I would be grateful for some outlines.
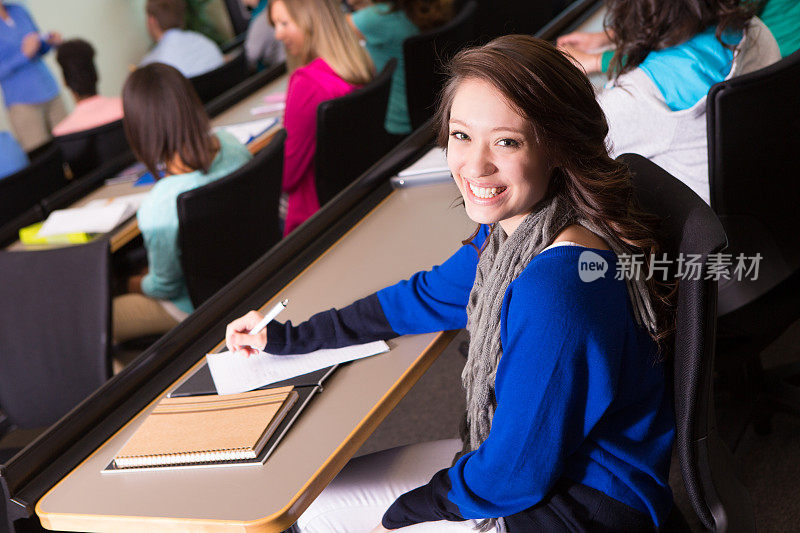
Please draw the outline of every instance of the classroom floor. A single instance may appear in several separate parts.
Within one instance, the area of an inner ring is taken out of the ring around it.
[[[800,502],[796,499],[800,491],[800,416],[779,413],[773,417],[773,432],[765,436],[758,436],[750,427],[745,431],[735,454],[741,480],[749,490],[754,503],[758,532],[763,533],[797,532],[800,522]],[[465,405],[459,377],[465,360],[457,348],[467,338],[462,331],[445,350],[429,370],[359,450],[359,455],[409,443],[456,437]],[[800,360],[800,321],[764,352],[762,359],[767,367]],[[677,504],[692,526],[692,531],[704,531],[689,505],[677,468],[672,468],[670,481]],[[717,405],[721,432],[726,432],[722,421],[732,419],[737,406],[720,401]]]

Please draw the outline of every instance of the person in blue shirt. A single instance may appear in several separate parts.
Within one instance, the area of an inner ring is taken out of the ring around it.
[[[24,168],[29,164],[29,159],[13,135],[6,131],[0,131],[0,179],[15,173]]]
[[[202,186],[232,173],[253,158],[248,149],[226,131],[211,133],[208,116],[190,82],[173,67],[158,62],[138,69],[130,74],[123,88],[124,129],[132,151],[157,180],[138,210],[137,219],[147,252],[148,266],[147,273],[131,277],[127,283],[128,294],[116,297],[113,302],[113,334],[116,343],[142,336],[164,333],[193,311],[181,265],[178,232],[177,198],[181,193]]]
[[[0,2],[0,84],[11,125],[17,138],[25,151],[30,151],[51,139],[51,129],[66,116],[66,111],[60,96],[57,83],[41,58],[54,46],[60,44],[61,38],[55,31],[42,36],[30,15],[22,6]]]
[[[146,0],[146,23],[149,34],[156,43],[140,62],[140,66],[158,62],[175,67],[187,78],[195,77],[220,67],[224,64],[224,58],[218,46],[209,38],[197,32],[186,30],[186,5],[184,0]]]
[[[414,333],[466,328],[470,337],[468,358],[461,378],[466,392],[466,423],[461,442],[443,441],[407,446],[354,459],[306,510],[297,523],[301,531],[471,531],[549,532],[602,531],[651,531],[664,524],[673,504],[667,477],[675,429],[671,397],[665,374],[666,342],[673,328],[672,282],[645,276],[627,280],[614,274],[620,254],[641,254],[645,267],[659,250],[653,218],[635,204],[628,167],[610,158],[605,143],[608,126],[587,76],[549,42],[514,34],[459,53],[453,59],[436,118],[439,142],[447,148],[448,163],[468,215],[480,227],[448,261],[338,310],[325,311],[296,326],[273,321],[257,336],[246,333],[262,316],[254,311],[228,325],[225,341],[231,351],[264,349],[273,354],[298,353]],[[606,275],[588,275],[587,264],[603,267]]]

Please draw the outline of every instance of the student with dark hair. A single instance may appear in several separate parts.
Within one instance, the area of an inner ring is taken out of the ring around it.
[[[181,266],[178,239],[177,197],[184,192],[204,185],[230,174],[252,158],[249,150],[227,132],[212,133],[207,115],[191,83],[174,68],[159,62],[135,70],[128,78],[123,89],[124,125],[127,139],[135,155],[158,180],[142,203],[137,214],[138,225],[144,240],[148,261],[148,273],[130,278],[127,285],[129,293],[113,299],[113,328],[115,342],[167,331],[193,310]]]
[[[66,113],[56,82],[42,58],[51,48],[61,42],[61,35],[55,32],[40,34],[37,26],[25,8],[20,5],[8,3],[0,0],[0,86],[8,113],[9,120],[17,138],[25,151],[29,151],[49,141],[52,127],[65,117]]]
[[[210,39],[202,34],[185,29],[186,7],[184,0],[146,0],[146,23],[149,34],[156,43],[155,47],[140,61],[140,67],[155,62],[167,64],[176,68],[187,78],[198,76],[222,66],[224,62],[223,56],[217,45]]]
[[[297,521],[302,532],[357,531],[475,531],[539,532],[652,532],[663,524],[673,504],[668,475],[675,423],[666,375],[667,342],[674,328],[672,281],[609,276],[583,281],[579,273],[580,256],[590,253],[615,273],[621,254],[642,254],[645,267],[659,252],[654,219],[636,206],[628,166],[609,157],[605,143],[608,126],[587,76],[550,43],[528,36],[511,35],[455,55],[436,118],[439,143],[447,148],[447,160],[467,213],[480,227],[449,260],[338,310],[319,313],[298,326],[272,322],[257,336],[247,332],[262,316],[254,311],[228,325],[226,341],[230,351],[264,349],[274,354],[298,353],[408,334],[466,328],[470,334],[469,353],[462,379],[466,394],[466,424],[461,441],[440,441],[403,447],[353,459]]]
[[[389,0],[372,3],[347,16],[359,38],[363,39],[377,71],[381,71],[389,60],[393,58],[397,59],[397,66],[393,74],[391,89],[385,122],[385,131],[397,135],[403,135],[411,132],[411,125],[406,97],[406,92],[403,41],[409,37],[437,27],[448,21],[451,15],[452,3],[446,0]]]
[[[289,65],[294,67],[287,88],[284,124],[287,134],[285,144],[282,189],[287,201],[284,231],[285,236],[316,212],[320,207],[316,190],[314,162],[316,143],[317,109],[320,102],[343,96],[372,80],[375,70],[367,52],[360,45],[336,0],[270,0],[268,11],[269,18],[277,37],[285,47]]]
[[[53,135],[59,136],[89,129],[121,119],[123,114],[121,97],[105,97],[98,94],[97,90],[98,76],[94,61],[95,51],[91,44],[81,39],[72,39],[62,43],[57,50],[56,59],[62,70],[65,85],[70,89],[76,104],[72,112],[53,128]]]
[[[780,58],[778,46],[766,26],[753,15],[753,3],[734,0],[606,0],[605,37],[615,51],[608,67],[613,79],[598,98],[609,120],[612,154],[635,152],[649,158],[691,187],[697,194],[710,204],[705,106],[707,94],[711,86],[724,80],[767,66]],[[561,37],[558,43],[588,71],[600,70],[602,59],[600,54],[584,52],[587,35],[574,34]],[[594,47],[602,45],[603,37],[595,35],[587,45]]]

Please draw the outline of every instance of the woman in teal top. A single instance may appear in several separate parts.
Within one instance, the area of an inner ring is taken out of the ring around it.
[[[349,21],[360,39],[365,41],[369,53],[377,71],[381,71],[390,59],[396,58],[398,62],[393,76],[385,124],[386,132],[397,135],[405,135],[411,131],[411,126],[406,97],[405,71],[403,53],[403,41],[407,38],[436,27],[447,21],[449,17],[449,3],[439,0],[399,0],[371,4],[349,15]]]
[[[130,75],[123,89],[124,124],[127,138],[134,153],[153,175],[161,176],[142,204],[137,214],[138,224],[143,237],[148,259],[148,272],[128,279],[128,294],[115,298],[113,307],[114,341],[120,342],[137,337],[165,332],[193,311],[181,266],[178,239],[177,197],[182,193],[219,179],[238,169],[252,158],[247,148],[226,132],[210,133],[209,119],[189,81],[175,68],[155,62],[139,69]]]

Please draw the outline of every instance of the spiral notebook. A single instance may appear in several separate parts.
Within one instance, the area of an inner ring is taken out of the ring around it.
[[[261,453],[277,428],[300,396],[291,386],[275,389],[261,390],[226,396],[204,396],[165,398],[160,401],[134,434],[116,455],[107,470],[125,470],[164,467],[233,464],[258,460]]]

